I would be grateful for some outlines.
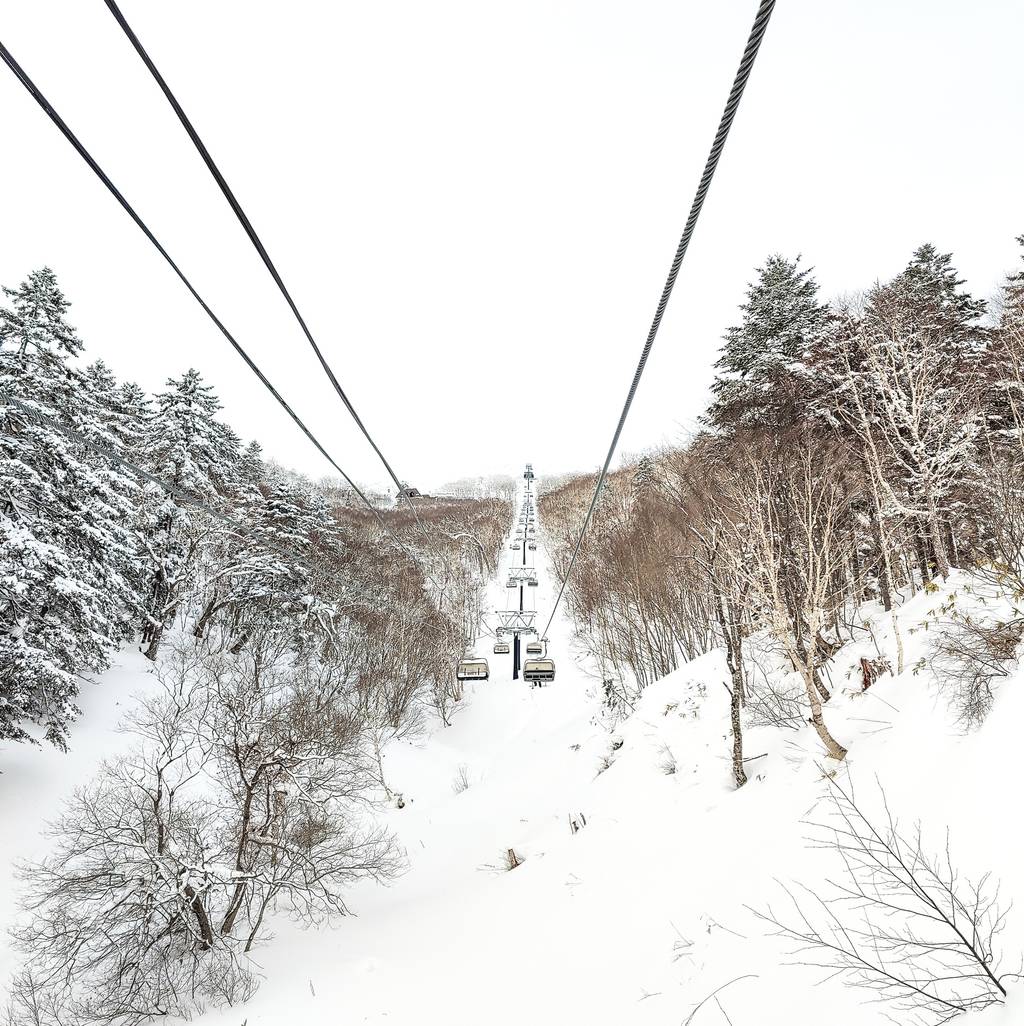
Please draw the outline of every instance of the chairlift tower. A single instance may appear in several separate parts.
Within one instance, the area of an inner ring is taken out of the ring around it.
[[[537,615],[535,611],[515,609],[517,610],[495,610],[500,622],[502,631],[508,633],[536,634],[535,620]]]
[[[521,634],[528,634],[535,635],[537,631],[535,626],[536,612],[532,611],[526,611],[521,608],[517,610],[495,610],[501,624],[499,630],[503,633],[511,633],[513,637],[513,680],[518,680],[521,663]],[[522,588],[520,588],[520,608],[522,605]]]

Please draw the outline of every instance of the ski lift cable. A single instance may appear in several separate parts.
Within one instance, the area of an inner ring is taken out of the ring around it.
[[[391,529],[365,494],[334,459],[274,386],[203,298],[140,216],[45,97],[2,42],[0,42],[0,57],[3,61],[135,223],[164,259],[217,328],[288,415],[370,511],[384,532],[423,569],[426,577],[436,588],[441,588],[413,552]]]
[[[747,82],[775,5],[775,0],[761,0],[740,63],[700,180],[647,337],[590,503],[565,574],[561,582],[544,634],[548,634],[583,543],[632,403],[678,275]]]
[[[286,302],[336,393],[373,450],[413,514],[416,524],[422,533],[427,533],[405,485],[400,481],[391,465],[361,419],[322,352],[270,256],[228,183],[174,94],[114,0],[105,0],[106,5],[165,96],[273,279]]]

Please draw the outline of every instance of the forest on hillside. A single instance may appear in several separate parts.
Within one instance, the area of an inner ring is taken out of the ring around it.
[[[195,369],[186,370],[152,397],[131,382],[119,382],[101,361],[83,364],[84,345],[69,321],[69,306],[52,271],[44,267],[5,292],[0,311],[0,741],[74,746],[77,695],[84,679],[95,679],[124,645],[137,645],[153,663],[157,683],[124,724],[135,740],[132,753],[106,763],[77,790],[54,824],[52,857],[24,869],[24,904],[30,915],[17,937],[28,963],[14,987],[10,1017],[15,1023],[141,1022],[153,1015],[188,1014],[205,1002],[230,1003],[253,991],[256,979],[241,957],[263,938],[267,910],[284,897],[297,917],[313,923],[346,913],[344,888],[363,876],[387,878],[402,862],[391,837],[365,817],[370,802],[391,794],[380,753],[389,740],[414,734],[428,715],[446,725],[463,696],[451,662],[477,636],[482,588],[494,572],[498,547],[511,526],[511,503],[498,496],[418,501],[410,508],[364,508],[335,480],[313,481],[264,462],[258,442],[243,443],[221,416],[218,398]],[[102,910],[108,928],[91,925]]]
[[[456,480],[440,496],[364,506],[352,489],[333,479],[313,481],[265,461],[257,442],[243,443],[225,421],[215,391],[191,369],[151,396],[85,356],[56,277],[45,267],[5,293],[0,312],[0,741],[73,749],[78,694],[127,647],[137,647],[151,662],[153,683],[121,725],[133,743],[78,786],[51,826],[49,855],[21,867],[21,918],[13,932],[24,963],[10,990],[11,1024],[138,1023],[246,1000],[258,985],[251,959],[277,909],[310,926],[347,914],[346,894],[361,880],[391,881],[405,867],[407,855],[373,811],[405,801],[384,770],[390,744],[450,723],[463,697],[452,655],[474,649],[483,621],[481,603],[513,524],[514,484],[501,476]],[[748,783],[743,731],[768,725],[783,734],[812,724],[826,776],[846,757],[849,739],[829,721],[836,653],[876,632],[896,640],[859,661],[860,688],[906,670],[900,610],[908,600],[961,570],[999,600],[946,608],[931,641],[936,679],[966,729],[982,723],[1024,634],[1024,267],[1009,276],[998,304],[988,306],[965,291],[951,257],[926,244],[895,278],[842,301],[823,302],[811,268],[777,255],[759,267],[722,349],[702,429],[684,444],[644,454],[607,479],[566,591],[568,611],[612,726],[626,721],[650,685],[706,652],[724,651],[732,784]],[[591,476],[550,477],[539,501],[540,526],[557,581],[564,577],[597,481]],[[1000,1000],[998,980],[971,1007]],[[966,962],[985,964],[984,944]]]
[[[620,715],[631,710],[642,688],[702,653],[723,646],[732,678],[733,772],[737,787],[745,782],[740,714],[786,726],[812,722],[826,756],[841,760],[847,749],[828,727],[826,664],[844,641],[866,630],[859,612],[865,602],[877,602],[897,628],[900,602],[958,568],[974,571],[1010,600],[1015,613],[989,622],[955,614],[939,643],[945,684],[967,726],[981,722],[992,699],[991,682],[1007,671],[1024,630],[1024,266],[1010,274],[1000,297],[990,306],[964,290],[951,255],[923,244],[896,277],[838,301],[823,303],[811,267],[775,254],[757,269],[736,324],[725,335],[702,428],[687,443],[643,455],[607,479],[567,590],[580,638],[599,666],[607,705]],[[582,475],[548,489],[539,502],[556,567],[564,574],[597,479]],[[779,693],[758,670],[750,641],[766,635],[803,682],[799,691]],[[882,652],[863,666],[865,687],[890,666]]]

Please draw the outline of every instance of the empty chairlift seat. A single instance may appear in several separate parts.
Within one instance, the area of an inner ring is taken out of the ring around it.
[[[510,650],[510,646],[508,642],[500,640],[493,645],[493,654],[509,654]]]
[[[457,666],[456,674],[457,680],[461,681],[474,680],[489,680],[489,666],[486,659],[468,658],[460,661]]]
[[[523,665],[523,680],[533,683],[539,683],[555,680],[555,665],[553,660],[547,659],[526,659]]]
[[[541,643],[536,641],[527,643],[526,652],[529,655],[539,655],[543,654],[543,647]]]

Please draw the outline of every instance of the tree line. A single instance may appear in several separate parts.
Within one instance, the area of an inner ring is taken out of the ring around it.
[[[32,740],[29,724],[39,724],[52,744],[66,746],[81,675],[104,670],[117,647],[138,639],[149,658],[156,661],[170,629],[188,622],[195,636],[237,654],[258,649],[310,653],[323,660],[402,623],[404,657],[420,664],[403,670],[434,689],[443,719],[457,699],[449,684],[451,660],[475,630],[474,604],[511,517],[509,502],[495,498],[429,504],[418,511],[427,534],[408,522],[408,511],[380,509],[401,546],[382,533],[378,522],[332,482],[311,482],[265,462],[258,442],[244,443],[223,419],[215,392],[192,368],[151,397],[131,382],[119,382],[100,359],[82,368],[83,343],[68,319],[68,304],[51,269],[42,268],[16,288],[5,288],[0,313],[0,740]],[[61,426],[112,451],[177,490],[172,495],[82,444]],[[178,494],[225,515],[217,518]]]
[[[80,679],[104,670],[120,647],[136,643],[153,663],[153,677],[123,723],[130,743],[76,789],[51,826],[51,854],[20,869],[22,915],[13,933],[26,959],[12,987],[7,1022],[37,1026],[142,1022],[242,1000],[257,986],[248,954],[263,938],[274,910],[308,924],[347,914],[344,890],[359,878],[389,879],[402,863],[402,853],[372,811],[383,797],[402,805],[385,774],[384,747],[433,718],[447,725],[462,696],[453,663],[478,632],[480,599],[512,519],[511,502],[497,496],[416,502],[416,508],[364,509],[335,481],[313,482],[266,461],[257,442],[244,444],[223,419],[215,392],[194,369],[172,379],[154,396],[116,378],[100,360],[82,367],[83,344],[68,319],[69,304],[46,267],[10,290],[0,310],[0,740],[69,746]],[[138,478],[122,459],[169,487]]]
[[[713,647],[722,647],[729,668],[736,785],[744,783],[740,713],[747,703],[772,720],[811,721],[828,756],[841,760],[847,749],[829,730],[825,709],[831,694],[822,669],[843,641],[855,609],[872,600],[893,616],[901,600],[961,567],[987,576],[1012,597],[1024,596],[1024,267],[1009,275],[999,298],[989,306],[966,292],[950,255],[923,244],[894,279],[831,303],[822,302],[811,270],[797,260],[774,254],[755,272],[736,324],[726,332],[702,425],[687,444],[644,455],[608,478],[567,594],[579,631],[602,668],[608,704],[625,711],[645,685]],[[596,479],[578,476],[540,497],[557,571],[563,574]],[[791,695],[753,693],[744,650],[759,631],[771,639],[803,682],[799,710]],[[975,689],[968,700],[985,706],[986,694]],[[1004,630],[991,644],[1007,645]]]

